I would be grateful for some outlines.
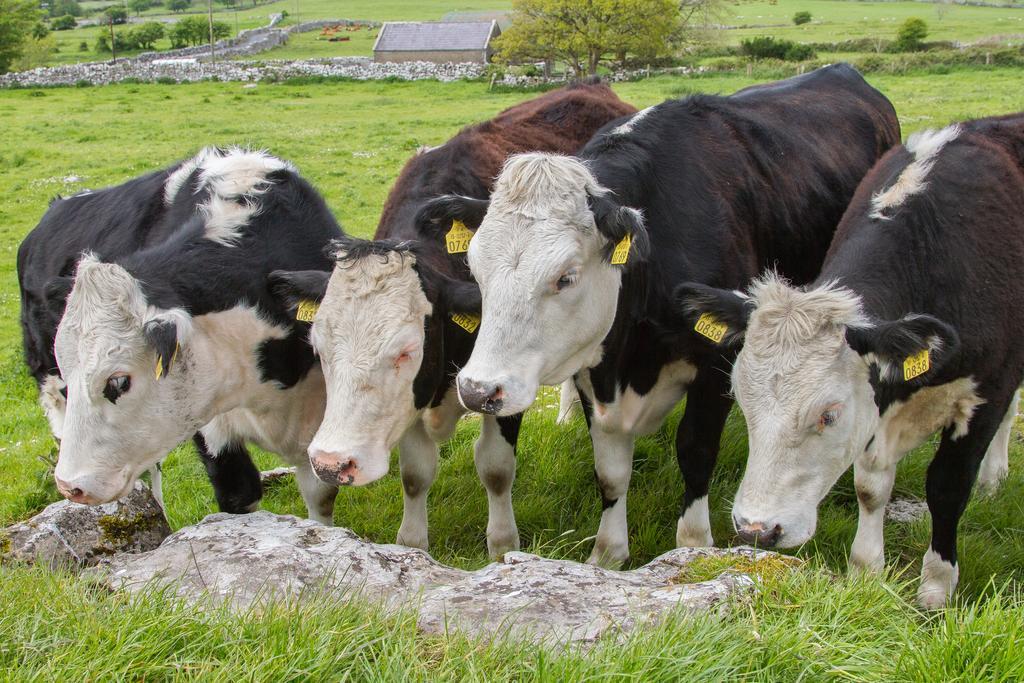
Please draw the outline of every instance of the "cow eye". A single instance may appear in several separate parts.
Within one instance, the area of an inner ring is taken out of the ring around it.
[[[819,433],[823,432],[826,428],[834,425],[837,421],[839,417],[839,407],[830,407],[822,412],[818,419],[817,430]]]
[[[578,276],[578,271],[576,268],[572,268],[561,275],[555,284],[556,291],[560,291],[576,283]]]
[[[119,397],[128,392],[131,386],[131,379],[129,375],[125,374],[115,374],[108,379],[103,391],[104,397],[112,403],[116,403]]]

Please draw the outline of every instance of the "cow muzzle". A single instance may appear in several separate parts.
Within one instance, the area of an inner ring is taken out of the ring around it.
[[[309,451],[310,463],[314,472],[322,481],[337,486],[359,486],[371,483],[382,477],[387,473],[389,465],[388,453],[352,453],[327,451],[311,447]]]
[[[99,485],[95,477],[86,476],[76,477],[65,480],[55,474],[54,478],[56,486],[61,495],[71,502],[88,505],[98,505],[112,501],[127,495],[133,480],[127,477],[116,477],[122,481],[113,481],[114,478],[105,478],[101,483],[113,485]]]
[[[503,407],[505,393],[502,384],[497,382],[478,381],[461,377],[458,380],[458,392],[460,400],[464,407],[475,412],[494,415],[498,413]]]
[[[782,525],[762,522],[750,522],[742,518],[734,518],[734,526],[738,535],[745,543],[760,548],[773,548],[778,544],[783,535]]]

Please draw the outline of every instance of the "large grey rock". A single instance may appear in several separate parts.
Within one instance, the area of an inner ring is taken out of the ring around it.
[[[885,517],[890,521],[897,523],[909,524],[920,520],[926,517],[929,513],[927,502],[919,500],[902,498],[896,498],[886,504],[885,513]]]
[[[137,482],[132,492],[121,500],[98,506],[90,506],[64,501],[51,504],[31,519],[0,530],[0,557],[43,563],[53,567],[79,568],[95,564],[101,558],[119,552],[139,552],[155,549],[171,532],[163,512],[150,491],[143,483]]]
[[[720,612],[755,589],[752,577],[728,571],[699,583],[686,583],[680,578],[688,565],[701,556],[739,554],[747,566],[774,554],[749,549],[678,549],[666,553],[640,569],[623,573],[568,561],[550,560],[523,553],[508,553],[502,562],[471,572],[440,565],[422,550],[365,542],[346,529],[324,527],[312,521],[264,512],[244,515],[215,514],[170,536],[158,549],[139,555],[118,555],[103,561],[98,578],[112,589],[139,592],[167,586],[189,601],[224,601],[241,611],[270,597],[287,598],[328,594],[360,597],[387,610],[417,608],[420,628],[433,634],[459,629],[473,636],[507,634],[553,643],[590,642],[607,634],[622,634],[678,608],[695,612]]]

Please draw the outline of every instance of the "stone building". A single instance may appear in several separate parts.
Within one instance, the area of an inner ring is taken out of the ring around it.
[[[491,41],[501,33],[496,21],[473,21],[469,22],[385,22],[381,28],[373,49],[375,62],[393,62],[424,61],[437,63],[454,62],[488,63],[492,54]]]

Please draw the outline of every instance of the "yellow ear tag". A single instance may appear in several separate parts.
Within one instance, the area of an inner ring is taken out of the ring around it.
[[[469,244],[474,234],[461,220],[453,219],[451,228],[445,236],[447,250],[449,254],[463,253],[467,252]]]
[[[711,313],[703,313],[698,319],[694,329],[697,333],[702,335],[716,343],[720,343],[728,330],[728,325],[719,321]]]
[[[614,248],[611,258],[610,263],[614,265],[622,265],[627,262],[631,244],[631,237],[628,233]]]
[[[319,308],[319,303],[311,300],[301,300],[298,305],[295,316],[295,319],[302,322],[313,322],[315,315]]]
[[[162,361],[162,357],[158,355],[155,370],[155,379],[159,380],[165,373],[165,369]],[[180,343],[177,343],[169,365],[173,365],[176,360],[180,347]]]
[[[903,364],[904,380],[909,381],[927,372],[930,368],[930,353],[929,349],[925,349],[906,358]]]
[[[450,315],[453,322],[471,334],[476,331],[480,324],[480,317],[458,313]]]

